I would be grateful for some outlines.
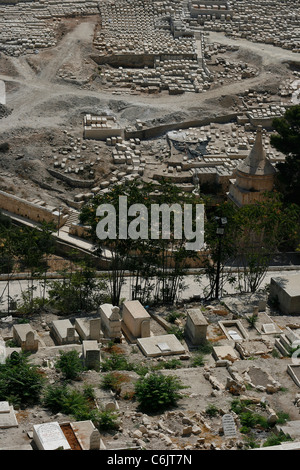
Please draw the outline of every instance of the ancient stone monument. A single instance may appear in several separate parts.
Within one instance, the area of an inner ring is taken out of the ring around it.
[[[267,157],[262,142],[262,129],[259,125],[257,129],[256,139],[253,147],[249,154],[237,168],[235,181],[232,180],[229,190],[228,197],[232,201],[239,207],[247,204],[251,204],[263,200],[265,192],[273,190],[275,169]]]

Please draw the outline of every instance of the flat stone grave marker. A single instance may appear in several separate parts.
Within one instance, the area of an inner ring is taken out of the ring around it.
[[[268,324],[263,324],[262,326],[263,332],[267,334],[276,333],[276,329],[274,324],[272,323]]]
[[[6,359],[6,348],[5,343],[4,341],[0,339],[0,364],[4,364]]]
[[[39,450],[55,450],[61,448],[65,450],[70,450],[71,448],[58,422],[52,422],[50,423],[45,423],[37,425],[34,425],[33,437],[36,444]]]
[[[230,414],[228,413],[223,415],[222,420],[223,429],[225,437],[235,437],[237,436],[235,423],[234,420],[233,416]]]
[[[9,402],[5,401],[1,401],[3,402],[0,402],[0,413],[9,413],[10,411],[10,407]]]

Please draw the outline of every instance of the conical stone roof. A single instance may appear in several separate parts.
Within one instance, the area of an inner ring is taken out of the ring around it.
[[[257,129],[256,138],[255,142],[249,154],[246,158],[237,169],[240,172],[251,175],[263,176],[270,175],[274,174],[276,171],[267,157],[262,142],[262,128],[260,125]]]

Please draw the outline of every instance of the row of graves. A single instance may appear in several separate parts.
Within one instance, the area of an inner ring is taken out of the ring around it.
[[[145,356],[153,357],[186,353],[186,349],[173,334],[166,334],[157,336],[152,333],[150,326],[151,316],[138,300],[123,302],[122,309],[107,303],[99,306],[98,311],[93,317],[54,320],[48,325],[44,325],[44,331],[38,331],[33,328],[30,323],[14,323],[11,328],[1,330],[0,345],[0,362],[4,363],[6,358],[21,351],[30,353],[34,356],[43,351],[55,351],[75,349],[79,352],[84,366],[88,369],[100,370],[101,360],[101,349],[110,342],[137,345]],[[34,425],[31,434],[31,445],[21,445],[22,450],[102,450],[106,449],[100,434],[91,421],[61,423],[54,421]],[[0,406],[0,430],[19,426],[17,413],[8,401],[1,401]],[[192,312],[189,327],[192,341],[198,341],[198,336],[204,337],[207,323],[199,310],[200,320]],[[96,401],[104,410],[119,411],[119,405],[111,392],[100,390],[96,393]],[[6,347],[8,340],[13,340],[17,346]],[[51,359],[42,362],[52,362]]]
[[[299,274],[292,273],[284,278],[279,276],[270,279],[270,294],[265,293],[249,294],[227,296],[223,298],[223,307],[230,313],[229,318],[211,322],[212,316],[218,314],[214,306],[208,305],[204,308],[195,302],[193,306],[185,305],[184,340],[179,340],[174,334],[168,333],[168,325],[163,315],[148,311],[138,300],[124,301],[120,308],[108,303],[100,305],[97,312],[91,317],[53,320],[45,329],[44,333],[35,331],[30,324],[13,324],[10,330],[1,330],[0,347],[0,362],[15,351],[28,351],[34,354],[40,351],[52,349],[73,348],[81,352],[82,361],[87,368],[99,370],[101,364],[103,348],[110,342],[138,347],[142,356],[151,359],[177,356],[181,359],[186,359],[204,343],[211,338],[211,332],[217,326],[221,332],[220,339],[213,347],[208,364],[202,369],[182,369],[189,372],[191,378],[200,373],[211,385],[215,396],[227,393],[234,396],[245,394],[249,388],[272,396],[282,389],[283,384],[272,376],[274,370],[269,367],[268,358],[272,358],[272,351],[276,348],[280,357],[287,359],[286,377],[282,381],[293,383],[296,390],[300,385],[300,362],[295,360],[300,343],[300,325],[296,323],[300,311]],[[60,424],[55,421],[33,425],[32,445],[27,447],[41,450],[74,449],[66,437],[69,433],[77,444],[77,450],[106,449],[99,432],[90,421]],[[0,429],[19,427],[14,408],[7,402],[0,402]],[[238,437],[233,415],[227,412],[223,417],[224,435],[231,438]],[[105,404],[106,409],[119,411],[119,405],[112,391],[106,396],[100,391],[98,400]],[[296,441],[300,441],[300,419],[286,423]],[[269,309],[268,299],[276,299],[282,314],[278,317],[271,315]],[[275,411],[267,404],[266,410],[270,422],[278,419]],[[19,347],[15,348],[5,347],[5,342],[12,338]],[[284,324],[284,318],[290,318],[291,314],[295,319],[294,324]],[[256,320],[250,329],[248,319],[256,315]],[[263,359],[254,364],[251,358]],[[278,323],[277,318],[281,318],[283,323]],[[296,351],[294,355],[289,355],[292,350]]]

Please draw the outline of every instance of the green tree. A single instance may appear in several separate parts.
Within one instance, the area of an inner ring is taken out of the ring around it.
[[[115,305],[119,305],[121,296],[121,290],[125,280],[125,271],[130,270],[132,298],[140,299],[143,303],[150,300],[165,302],[174,302],[183,286],[183,278],[190,257],[195,257],[195,252],[186,250],[186,239],[175,238],[174,233],[175,217],[174,212],[170,209],[170,236],[162,236],[162,229],[158,227],[158,237],[154,239],[151,235],[150,220],[146,222],[147,226],[146,235],[142,229],[154,203],[161,207],[162,203],[168,205],[177,204],[182,209],[185,203],[196,203],[195,195],[188,193],[183,193],[174,185],[164,180],[157,184],[134,180],[127,184],[114,186],[108,193],[95,197],[82,208],[80,222],[91,227],[91,237],[98,247],[98,256],[106,256],[110,264],[110,270],[108,275],[110,288],[111,300]],[[103,204],[111,204],[115,209],[116,216],[115,220],[117,229],[113,236],[104,240],[98,240],[97,235],[97,223],[104,223],[106,216],[97,216],[97,208]],[[135,204],[142,204],[147,212],[146,216],[142,211],[141,206],[137,209],[137,213],[131,216],[123,213],[119,213],[119,203],[121,195],[127,197],[127,209]],[[134,222],[137,235],[136,240],[132,237],[122,237],[117,228],[127,216],[126,227],[126,233]]]
[[[60,355],[55,364],[56,369],[62,372],[63,376],[67,379],[74,380],[78,378],[84,369],[83,364],[81,360],[77,351],[73,350],[69,351],[60,351]]]
[[[276,133],[272,135],[270,139],[271,145],[286,156],[285,161],[276,164],[278,172],[276,180],[277,189],[284,195],[285,202],[294,203],[300,205],[300,194],[299,190],[300,182],[300,104],[287,109],[283,117],[274,119],[272,124]]]
[[[153,372],[139,379],[135,385],[135,396],[142,410],[147,411],[161,411],[173,406],[177,406],[178,401],[182,398],[182,396],[179,391],[184,388],[180,380],[175,376],[167,375],[165,376],[158,372]]]
[[[37,366],[30,364],[28,354],[13,352],[10,357],[7,358],[4,364],[0,364],[0,400],[5,400],[17,405],[31,404],[39,401],[41,391],[44,385],[44,379]]]
[[[104,277],[97,278],[95,269],[91,267],[85,262],[78,263],[76,270],[65,270],[61,272],[62,278],[48,282],[48,292],[50,304],[56,308],[62,313],[68,313],[84,311],[89,312],[97,308],[97,306],[107,298],[107,285]]]
[[[275,254],[286,249],[294,249],[299,242],[299,225],[298,225],[300,210],[296,204],[286,204],[279,193],[268,193],[262,202],[246,205],[239,208],[228,202],[221,204],[208,214],[205,237],[207,252],[206,273],[210,282],[207,297],[214,298],[217,275],[221,278],[220,285],[224,287],[225,282],[230,283],[242,292],[254,292],[258,289]],[[227,221],[222,238],[217,233],[218,219],[226,217]],[[233,266],[237,272],[236,276],[232,274],[231,267]],[[218,272],[218,262],[221,266]]]

